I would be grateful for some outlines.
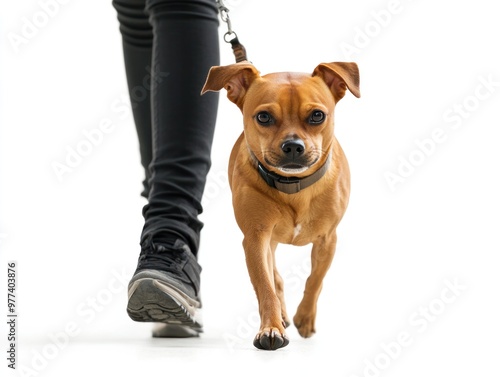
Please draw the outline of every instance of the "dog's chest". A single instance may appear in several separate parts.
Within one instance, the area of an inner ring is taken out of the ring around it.
[[[298,246],[303,246],[310,243],[324,232],[324,227],[318,219],[312,219],[306,216],[293,216],[293,214],[285,214],[276,225],[273,232],[273,237],[278,243],[290,244]]]

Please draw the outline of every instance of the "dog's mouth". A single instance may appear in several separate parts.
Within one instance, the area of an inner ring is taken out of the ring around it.
[[[309,166],[307,165],[298,164],[294,163],[290,163],[280,166],[276,166],[277,169],[282,172],[288,174],[298,174],[302,173],[308,169],[309,169]]]
[[[274,168],[280,172],[291,176],[296,175],[303,173],[312,167],[318,160],[316,157],[313,161],[309,161],[305,158],[300,161],[294,161],[290,162],[289,160],[272,162],[268,158],[264,158],[264,160],[268,166]]]

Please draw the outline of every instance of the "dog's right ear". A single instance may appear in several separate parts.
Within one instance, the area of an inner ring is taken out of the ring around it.
[[[259,72],[251,63],[245,62],[238,63],[226,66],[215,66],[211,68],[204,86],[201,92],[203,94],[208,91],[218,91],[224,87],[227,91],[227,97],[241,109],[243,104],[243,99],[248,88],[253,81],[258,77],[260,77]]]

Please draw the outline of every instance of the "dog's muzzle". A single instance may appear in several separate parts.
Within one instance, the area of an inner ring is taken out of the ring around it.
[[[291,139],[283,142],[281,146],[282,154],[278,160],[276,164],[272,165],[284,173],[293,174],[299,174],[304,171],[308,169],[311,164],[307,157],[305,153],[305,146],[304,142],[300,139]]]

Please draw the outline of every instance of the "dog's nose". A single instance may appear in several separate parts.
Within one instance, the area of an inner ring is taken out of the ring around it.
[[[304,142],[300,139],[294,139],[292,140],[288,140],[283,143],[281,147],[282,151],[284,152],[287,157],[292,158],[300,157],[304,152],[305,150],[305,146]]]

